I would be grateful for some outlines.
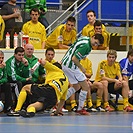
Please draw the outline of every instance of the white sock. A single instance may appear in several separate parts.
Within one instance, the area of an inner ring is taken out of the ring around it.
[[[66,100],[73,94],[77,91],[72,87],[71,86],[68,90],[66,98]]]
[[[79,101],[78,110],[82,110],[84,106],[84,103],[86,99],[87,93],[87,91],[81,90],[79,96]]]

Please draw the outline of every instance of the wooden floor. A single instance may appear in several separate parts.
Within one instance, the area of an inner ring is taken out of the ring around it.
[[[67,113],[63,116],[57,116],[53,117],[48,114],[49,113],[38,114],[34,117],[33,118],[13,117],[9,117],[4,114],[0,114],[0,133],[133,133],[133,112],[129,113],[119,112],[105,112],[101,113],[99,112],[95,113],[91,113],[91,115],[89,116],[84,116],[78,115],[73,112],[69,112],[71,113]]]

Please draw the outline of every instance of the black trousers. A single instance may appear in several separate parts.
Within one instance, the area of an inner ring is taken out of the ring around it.
[[[12,107],[13,104],[12,95],[10,83],[2,83],[4,84],[0,84],[0,94],[3,93],[4,93],[5,100],[4,109],[5,110],[9,109],[8,108],[8,107]],[[2,100],[1,95],[0,96],[0,100]]]

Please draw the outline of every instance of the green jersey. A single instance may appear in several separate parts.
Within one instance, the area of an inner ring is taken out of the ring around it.
[[[6,67],[2,68],[0,68],[0,84],[6,83],[7,81],[7,76]]]
[[[32,81],[36,83],[38,81],[38,77],[43,75],[44,73],[45,75],[45,70],[43,66],[39,65],[39,66],[32,74]],[[30,69],[38,62],[38,58],[37,58],[33,55],[32,54],[32,58],[27,58],[29,57],[24,56],[28,61]]]
[[[91,45],[90,38],[88,37],[83,36],[76,40],[73,45],[69,48],[62,60],[62,64],[68,67],[69,68],[74,69],[78,68],[77,67],[72,60],[72,57],[75,56],[79,61],[86,57],[90,52],[92,48]]]
[[[42,10],[47,11],[46,4],[46,0],[26,0],[25,9],[27,11],[29,11],[33,8],[44,9]]]
[[[30,77],[29,69],[29,65],[27,66],[26,66],[21,62],[17,62],[14,56],[13,56],[7,60],[6,63],[6,67],[7,75],[9,82],[16,81],[26,82],[26,79]]]

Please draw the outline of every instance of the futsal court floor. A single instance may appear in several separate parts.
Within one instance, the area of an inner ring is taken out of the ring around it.
[[[101,112],[91,113],[90,116],[86,116],[78,115],[73,112],[65,113],[64,116],[50,116],[50,114],[48,113],[39,113],[35,115],[36,116],[31,118],[15,117],[11,117],[7,116],[4,114],[0,114],[0,133],[133,133],[133,112],[127,113],[122,112],[118,111],[120,112]]]

